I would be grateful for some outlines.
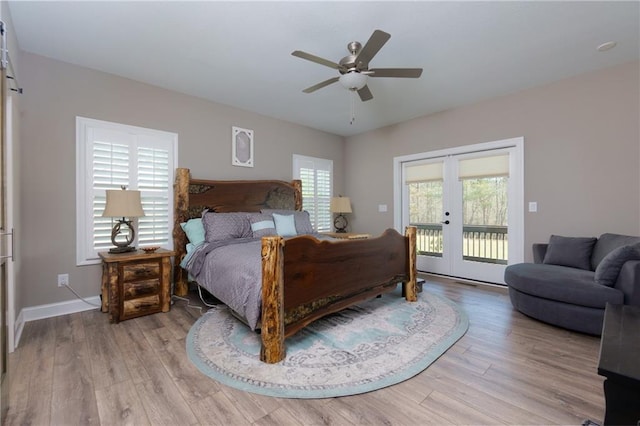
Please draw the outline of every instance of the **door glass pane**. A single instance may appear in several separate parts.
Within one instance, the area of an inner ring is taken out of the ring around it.
[[[462,179],[463,197],[463,259],[471,261],[490,263],[507,264],[508,257],[507,218],[508,207],[507,202],[507,190],[508,176],[503,176],[466,179]]]
[[[442,257],[443,251],[443,243],[442,226],[441,222],[443,213],[443,180],[432,181],[408,183],[409,203],[409,219],[410,225],[417,227],[417,247],[418,255],[422,255]]]

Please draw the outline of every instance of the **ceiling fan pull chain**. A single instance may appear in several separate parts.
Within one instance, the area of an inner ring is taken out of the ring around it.
[[[353,125],[355,121],[355,101],[356,91],[354,90],[350,90],[351,93],[350,98],[351,102],[350,113],[350,125]]]

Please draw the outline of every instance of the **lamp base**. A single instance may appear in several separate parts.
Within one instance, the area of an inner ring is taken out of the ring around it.
[[[134,242],[135,236],[135,231],[132,225],[131,221],[127,221],[124,217],[122,219],[118,220],[112,230],[111,237],[112,242],[115,247],[110,249],[109,253],[115,254],[126,253],[136,251],[136,248],[130,245]],[[126,227],[127,231],[125,235],[121,230]],[[124,236],[124,242],[121,238],[117,238],[120,236]]]
[[[115,247],[110,249],[109,252],[109,253],[118,254],[131,252],[136,251],[136,248],[131,246],[128,246],[124,247]]]
[[[336,230],[335,232],[338,233],[346,233],[346,229],[348,225],[348,221],[344,215],[340,213],[335,217],[334,222],[334,226]]]

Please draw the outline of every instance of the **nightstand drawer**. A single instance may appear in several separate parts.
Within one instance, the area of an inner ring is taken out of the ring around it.
[[[151,296],[144,297],[123,301],[122,312],[120,320],[124,320],[153,313],[161,312],[160,295],[153,295]]]
[[[158,295],[160,292],[160,279],[150,279],[148,280],[129,282],[123,283],[123,292],[122,299],[126,301],[128,300],[146,296],[154,295]]]
[[[122,271],[123,281],[125,282],[144,279],[151,278],[155,278],[159,277],[160,273],[160,266],[159,262],[155,261],[155,262],[136,263],[130,264],[122,264]]]

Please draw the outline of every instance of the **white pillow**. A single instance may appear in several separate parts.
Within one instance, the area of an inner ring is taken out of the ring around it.
[[[274,213],[273,216],[275,224],[276,231],[279,236],[288,237],[297,235],[295,224],[295,220],[294,215],[282,215]]]

